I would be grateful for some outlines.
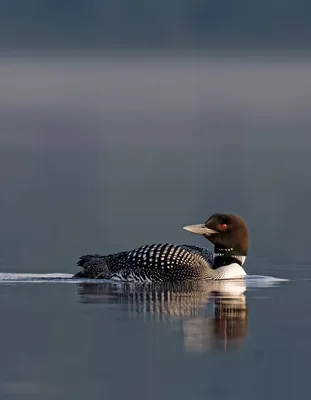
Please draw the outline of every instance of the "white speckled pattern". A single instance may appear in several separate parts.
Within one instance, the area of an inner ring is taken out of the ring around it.
[[[246,275],[245,271],[239,264],[234,262],[230,265],[214,268],[215,254],[209,249],[202,247],[187,245],[180,246],[169,244],[151,244],[153,245],[139,247],[131,251],[104,256],[89,256],[84,262],[83,267],[89,277],[91,273],[93,278],[106,279],[123,282],[147,283],[158,282],[176,282],[188,280],[209,279],[217,280],[220,279],[234,279],[242,277]],[[243,263],[246,257],[235,256],[232,260],[236,259]]]

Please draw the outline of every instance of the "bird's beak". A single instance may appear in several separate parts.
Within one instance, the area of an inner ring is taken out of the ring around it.
[[[197,224],[195,225],[191,225],[183,227],[183,229],[193,233],[198,234],[209,236],[213,234],[219,233],[218,232],[212,229],[208,228],[203,224]]]

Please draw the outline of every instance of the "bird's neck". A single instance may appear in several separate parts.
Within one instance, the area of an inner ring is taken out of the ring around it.
[[[214,268],[217,268],[235,263],[239,264],[241,267],[244,263],[246,258],[246,255],[241,255],[236,251],[232,248],[224,248],[217,246],[215,246],[214,251]]]

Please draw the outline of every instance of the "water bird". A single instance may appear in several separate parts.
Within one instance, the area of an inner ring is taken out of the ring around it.
[[[142,246],[132,250],[108,255],[92,254],[82,255],[76,264],[83,269],[73,276],[76,278],[107,279],[122,282],[145,283],[173,283],[209,279],[218,280],[243,278],[246,274],[243,267],[249,249],[249,234],[247,224],[239,215],[215,213],[205,223],[185,226],[184,230],[205,236],[214,246],[214,251],[194,245],[154,244]]]

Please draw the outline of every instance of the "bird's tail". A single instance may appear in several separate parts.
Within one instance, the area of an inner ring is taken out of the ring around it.
[[[74,277],[95,279],[100,276],[100,278],[109,278],[110,274],[107,262],[106,261],[107,256],[102,256],[98,254],[89,255],[84,255],[79,258],[76,265],[82,268],[78,273],[74,275]]]

